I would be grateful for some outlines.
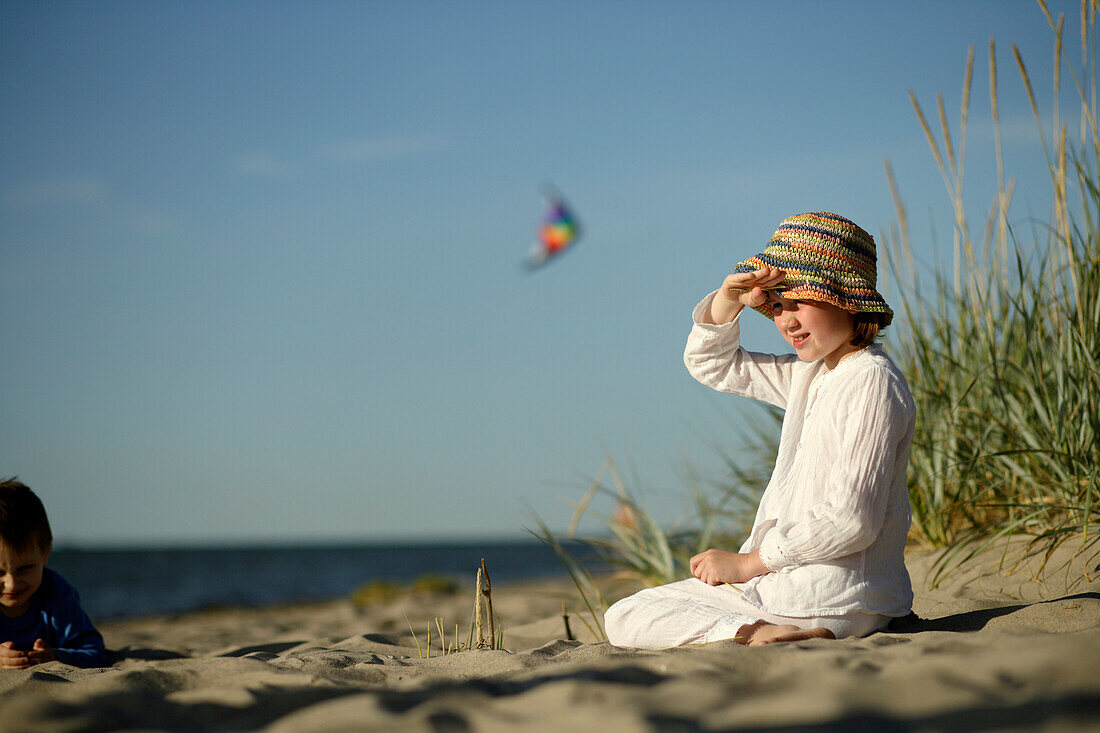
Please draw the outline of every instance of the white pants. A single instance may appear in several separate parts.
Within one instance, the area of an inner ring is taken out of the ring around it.
[[[654,649],[732,639],[742,626],[761,620],[778,625],[793,625],[803,629],[826,627],[837,639],[851,636],[864,636],[884,627],[890,618],[882,615],[856,612],[840,616],[812,617],[788,617],[765,612],[744,601],[736,590],[729,585],[711,586],[695,578],[646,589],[612,604],[604,616],[605,632],[613,646]]]

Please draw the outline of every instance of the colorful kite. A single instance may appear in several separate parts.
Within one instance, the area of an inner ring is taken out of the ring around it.
[[[547,205],[538,233],[537,238],[526,260],[527,269],[536,269],[571,246],[580,236],[580,227],[578,221],[559,193],[551,189],[543,192]]]

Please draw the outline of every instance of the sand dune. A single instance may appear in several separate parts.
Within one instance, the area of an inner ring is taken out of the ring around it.
[[[441,655],[434,629],[432,658],[422,658],[427,626],[437,615],[449,623],[448,642],[452,642],[455,622],[466,627],[473,597],[406,594],[386,603],[358,609],[349,601],[264,609],[227,609],[113,623],[101,629],[120,659],[109,669],[81,670],[54,662],[30,670],[0,672],[0,731],[166,730],[261,730],[285,732],[348,730],[509,730],[560,731],[862,729],[945,730],[1100,730],[1100,581],[1082,579],[1080,559],[1064,573],[1047,571],[1045,584],[1028,579],[1035,566],[1007,576],[997,572],[995,555],[929,590],[930,557],[911,555],[920,621],[902,630],[846,640],[820,640],[750,649],[730,642],[655,652],[622,650],[597,642],[574,614],[570,624],[581,640],[565,641],[560,599],[576,600],[568,583],[552,582],[496,587],[493,601],[506,625],[505,650],[479,650]],[[407,626],[406,615],[420,635],[420,653]]]

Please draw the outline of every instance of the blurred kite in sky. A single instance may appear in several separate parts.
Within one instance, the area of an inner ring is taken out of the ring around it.
[[[552,258],[560,254],[576,242],[580,234],[580,226],[575,216],[562,197],[556,190],[548,189],[543,192],[547,204],[535,243],[528,254],[525,264],[531,270],[538,268]]]

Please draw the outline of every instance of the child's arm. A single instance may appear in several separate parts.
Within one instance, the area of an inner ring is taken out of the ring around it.
[[[86,628],[76,629],[55,648],[47,650],[58,660],[79,667],[98,667],[110,665],[111,655],[105,648],[102,636],[89,621]]]
[[[753,398],[782,408],[786,407],[793,371],[792,364],[799,360],[793,355],[760,354],[741,349],[739,318],[744,305],[757,306],[767,301],[763,289],[774,287],[785,276],[784,271],[771,268],[762,268],[752,273],[735,273],[727,276],[721,288],[698,305],[693,314],[695,325],[689,335],[684,355],[685,366],[697,381],[716,390]]]
[[[72,586],[65,583],[67,587],[63,588],[48,610],[49,634],[53,644],[49,650],[57,660],[74,666],[85,667],[108,666],[111,662],[111,653],[106,650],[103,638],[81,606],[78,593]]]
[[[721,325],[733,321],[745,306],[754,307],[761,307],[766,300],[765,290],[779,284],[785,276],[785,270],[766,266],[752,273],[735,273],[728,275],[712,300],[704,317],[700,322],[715,325]]]
[[[106,650],[102,636],[79,605],[78,600],[74,599],[75,603],[69,608],[65,618],[56,618],[57,628],[57,642],[51,651],[57,660],[79,667],[88,667],[109,666],[111,654]]]

